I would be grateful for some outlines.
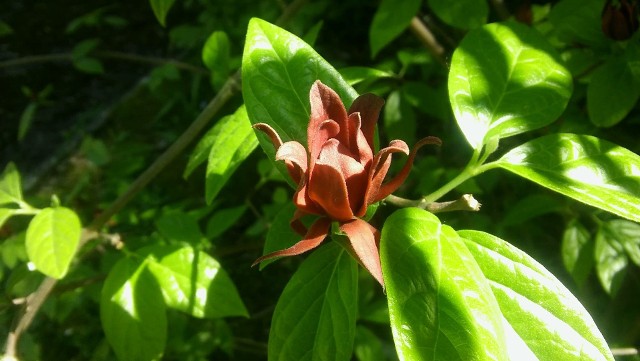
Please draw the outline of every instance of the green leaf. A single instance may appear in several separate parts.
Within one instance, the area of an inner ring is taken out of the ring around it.
[[[0,228],[2,228],[2,227],[7,220],[14,214],[15,210],[13,209],[0,208]]]
[[[163,236],[168,239],[175,242],[184,242],[195,245],[199,243],[204,236],[201,231],[196,218],[188,214],[181,211],[172,211],[164,214],[155,221],[156,227]]]
[[[357,304],[357,264],[337,242],[329,242],[316,250],[304,261],[288,283],[281,295],[274,312],[269,337],[268,360],[350,360],[354,341]]]
[[[358,361],[379,361],[384,354],[382,344],[380,340],[369,328],[359,325],[358,325],[356,329],[354,351],[356,357]]]
[[[24,110],[21,115],[19,122],[18,133],[17,138],[19,142],[21,142],[30,128],[35,114],[38,107],[38,103],[34,102],[30,102]]]
[[[568,43],[577,42],[596,47],[606,46],[609,42],[605,36],[601,29],[601,15],[603,8],[603,0],[563,0],[554,5],[549,15],[549,19],[554,28],[554,31],[560,39]]]
[[[0,205],[15,203],[21,203],[23,199],[22,196],[21,184],[20,179],[20,175],[14,163],[9,162],[6,166],[2,174],[0,174]]]
[[[100,39],[95,38],[93,39],[88,39],[81,42],[76,45],[72,50],[72,55],[74,59],[87,57],[91,52],[97,48],[101,41]]]
[[[25,241],[25,232],[20,232],[12,235],[8,238],[3,240],[0,246],[1,256],[2,262],[6,267],[10,269],[14,269],[20,262],[28,261],[28,257],[26,252]],[[32,273],[40,274],[36,272],[29,272]],[[42,278],[38,278],[39,281]]]
[[[150,0],[150,4],[158,22],[164,27],[166,26],[166,17],[169,11],[173,5],[175,0]]]
[[[382,0],[373,18],[369,32],[369,38],[372,58],[376,56],[378,52],[402,33],[409,25],[413,17],[416,16],[421,4],[422,0],[405,0],[400,2],[392,0]]]
[[[629,256],[634,263],[638,264],[640,252],[640,225],[624,220],[612,220],[601,225],[596,236],[596,248],[595,250],[596,266],[601,284],[605,290],[612,295],[615,295],[620,288],[627,270]]]
[[[229,118],[233,117],[233,115],[227,115],[222,118],[211,128],[207,132],[200,140],[191,154],[190,154],[188,162],[183,175],[186,180],[196,168],[207,160],[211,151],[211,147],[215,144],[216,140],[219,136],[224,124],[230,121]]]
[[[191,247],[158,245],[150,247],[147,251],[151,255],[147,257],[148,268],[155,277],[164,297],[167,306],[187,313],[197,318],[216,318],[234,316],[241,316],[248,317],[248,313],[232,281],[216,260],[204,252],[198,251]]]
[[[207,222],[206,230],[206,234],[208,239],[212,239],[218,237],[235,224],[245,212],[248,207],[244,205],[223,209],[215,212]]]
[[[352,67],[348,67],[339,69],[339,71],[342,76],[347,82],[348,84],[352,86],[365,81],[370,80],[389,78],[393,78],[397,76],[390,72],[373,68],[365,67],[356,66]]]
[[[536,30],[515,22],[489,24],[468,33],[453,54],[449,76],[449,95],[455,117],[467,140],[474,149],[479,149],[493,139],[504,138],[542,127],[554,121],[564,111],[572,92],[572,76],[560,63],[555,51]]]
[[[449,25],[464,29],[469,29],[476,28],[485,24],[489,14],[489,8],[486,0],[459,0],[455,1],[443,0],[428,0],[429,6],[439,18]]]
[[[80,71],[90,74],[100,74],[104,73],[104,69],[101,62],[95,58],[85,57],[75,58],[74,57],[73,62],[74,67]]]
[[[462,240],[451,227],[442,224],[432,213],[416,208],[405,208],[395,212],[387,219],[382,230],[380,249],[382,268],[386,286],[392,330],[397,352],[401,360],[463,360],[506,359],[501,313],[487,281]]]
[[[214,126],[220,128],[211,147],[209,155],[206,173],[206,200],[209,205],[231,176],[240,165],[251,153],[258,146],[258,141],[249,121],[245,107],[241,106],[232,116],[223,122],[224,118]]]
[[[591,236],[587,229],[576,219],[572,219],[568,224],[564,232],[562,240],[562,256],[565,268],[571,275],[576,283],[580,286],[584,284],[594,264],[594,242],[591,241]]]
[[[506,242],[492,235],[478,231],[459,231],[460,236],[464,238],[467,246],[491,286],[504,318],[508,342],[507,346],[512,360],[543,360],[547,361],[560,360],[614,360],[604,339],[589,314],[574,296],[549,272],[541,265],[525,253]]]
[[[164,303],[162,293],[153,275],[144,264],[128,258],[123,258],[111,270],[103,286],[100,303],[100,317],[105,334],[118,359],[129,361],[140,361],[159,360],[165,348],[167,333],[166,309]]]
[[[320,80],[338,93],[348,109],[357,95],[355,91],[328,62],[316,53],[314,49],[292,34],[261,19],[253,18],[249,24],[242,62],[242,90],[248,116],[252,124],[260,122],[269,124],[276,130],[284,142],[294,140],[306,144],[306,136],[310,113],[309,92],[312,85],[316,80]],[[268,137],[260,133],[258,137],[260,144],[272,162],[275,162],[275,150]],[[284,165],[277,162],[277,166],[281,173],[289,177]]]
[[[207,40],[202,51],[202,61],[211,72],[211,79],[213,86],[220,86],[223,84],[229,73],[230,51],[230,43],[227,34],[223,31],[214,31]]]
[[[14,31],[12,27],[10,25],[3,21],[0,21],[0,37],[12,34]]]
[[[451,117],[451,111],[446,84],[441,85],[435,88],[425,83],[416,81],[408,81],[402,84],[402,88],[403,98],[411,105],[423,113],[444,121],[448,122]]]
[[[416,117],[412,108],[405,100],[399,90],[395,90],[388,95],[383,112],[384,116],[383,121],[388,140],[401,139],[405,141],[409,144],[415,144],[416,124]]]
[[[48,276],[58,279],[62,278],[66,273],[76,251],[80,238],[82,227],[79,219],[75,212],[70,209],[62,207],[46,208],[42,210],[33,218],[29,224],[26,235],[26,247],[29,260],[34,264],[36,269]]]
[[[616,124],[626,117],[633,108],[640,97],[640,89],[636,83],[633,73],[624,59],[612,59],[597,69],[591,77],[587,93],[587,107],[591,122],[597,126],[602,127],[610,127]]]
[[[561,134],[550,134],[526,143],[510,151],[497,161],[498,166],[555,191],[582,202],[640,223],[640,156],[626,149],[607,141],[590,136],[560,133]]]
[[[508,212],[500,222],[500,225],[504,227],[517,225],[536,217],[546,214],[556,212],[563,208],[556,198],[543,194],[531,194],[513,204],[508,207]]]

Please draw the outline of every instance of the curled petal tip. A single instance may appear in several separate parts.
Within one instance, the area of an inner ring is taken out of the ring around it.
[[[278,149],[283,143],[280,137],[276,131],[269,125],[265,123],[257,123],[252,126],[252,128],[253,128],[261,131],[267,135],[271,140],[275,148]]]
[[[433,136],[429,136],[422,139],[416,143],[415,147],[420,147],[424,145],[436,145],[441,146],[443,142],[440,138]]]

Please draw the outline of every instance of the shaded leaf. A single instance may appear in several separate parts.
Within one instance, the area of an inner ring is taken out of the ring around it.
[[[449,76],[449,95],[454,114],[461,130],[472,147],[477,150],[489,142],[542,127],[554,121],[564,111],[572,92],[572,76],[559,62],[555,51],[537,31],[519,23],[506,22],[489,24],[468,33],[453,54]]]
[[[452,228],[443,224],[431,213],[417,208],[406,208],[394,212],[384,224],[380,245],[380,253],[387,293],[391,325],[398,355],[401,360],[445,360],[506,359],[501,313],[488,283],[465,244]]]
[[[428,0],[428,4],[437,16],[446,23],[452,26],[464,29],[469,29],[476,28],[486,23],[489,13],[489,8],[486,0],[459,0],[455,1],[441,0]]]
[[[383,109],[384,116],[383,121],[388,140],[401,139],[410,144],[415,144],[416,124],[416,119],[415,114],[412,108],[405,100],[400,91],[396,90],[389,94]]]
[[[563,234],[562,243],[562,258],[565,267],[579,286],[582,286],[586,280],[594,264],[594,243],[591,239],[591,235],[588,231],[577,219],[573,219],[568,224]]]
[[[589,314],[568,289],[541,265],[525,253],[506,242],[492,235],[477,231],[458,231],[460,235],[490,284],[505,321],[504,329],[507,336],[507,346],[511,360],[522,360],[526,359],[551,361],[578,360],[614,360],[603,337]]]
[[[595,251],[596,264],[599,278],[604,289],[612,295],[616,294],[622,284],[627,269],[629,257],[635,263],[640,265],[638,256],[640,255],[640,225],[624,220],[613,220],[602,224],[599,229],[596,236],[596,253]]]
[[[173,308],[199,318],[216,318],[232,316],[241,316],[248,317],[248,313],[232,281],[216,260],[202,251],[198,251],[191,247],[157,245],[144,250],[150,254],[147,258],[148,267],[155,277],[164,297],[167,307]]]
[[[206,234],[209,239],[212,239],[218,237],[235,224],[245,212],[248,206],[243,205],[235,207],[223,209],[215,212],[207,222],[206,230]]]
[[[173,5],[175,0],[150,0],[150,3],[153,10],[155,16],[159,23],[164,27],[166,24],[166,17],[169,11]]]
[[[204,237],[202,233],[195,217],[181,211],[172,211],[164,214],[155,221],[156,227],[163,236],[168,239],[175,242],[185,242],[191,244],[198,244],[203,237]]]
[[[371,50],[371,54],[372,58],[376,56],[380,50],[401,34],[409,25],[412,19],[417,13],[420,7],[422,0],[405,0],[400,2],[392,0],[382,0],[373,18],[369,31],[369,39]]]
[[[19,122],[17,139],[20,143],[22,141],[29,130],[33,121],[34,116],[38,107],[38,103],[34,102],[30,102],[24,110],[21,115]]]
[[[296,207],[293,203],[288,203],[277,213],[271,224],[267,233],[262,255],[265,255],[280,250],[288,248],[301,240],[302,236],[296,233],[290,226],[290,221],[293,217]],[[278,259],[270,259],[260,262],[260,271],[269,264],[276,261]]]
[[[626,117],[633,108],[640,97],[640,89],[637,84],[633,74],[627,63],[624,59],[612,59],[594,71],[588,86],[587,97],[587,108],[589,113],[589,117],[592,123],[601,127],[609,127],[616,124]]]
[[[354,353],[358,361],[379,361],[384,353],[380,339],[368,328],[360,325],[358,325],[356,329],[354,349]]]
[[[355,67],[348,67],[339,69],[340,73],[347,83],[352,86],[360,83],[364,81],[371,80],[387,78],[393,78],[397,76],[393,73],[378,69],[367,67],[353,66]]]
[[[144,264],[128,258],[123,258],[111,269],[103,286],[100,303],[100,317],[106,337],[119,360],[134,361],[160,360],[165,347],[167,328],[166,312],[162,293],[154,277]]]
[[[608,42],[601,29],[601,15],[604,4],[602,0],[562,0],[553,6],[549,15],[549,19],[557,36],[567,43],[571,43],[575,41],[596,47],[601,46],[605,46]]]
[[[640,192],[640,156],[626,149],[604,140],[591,136],[561,133],[548,135],[531,141],[511,150],[496,162],[498,166],[555,191],[577,200],[640,223],[640,202],[638,196]]]
[[[29,260],[35,265],[36,269],[48,276],[59,279],[65,275],[76,251],[80,240],[81,230],[81,224],[79,219],[75,212],[70,209],[62,207],[46,208],[40,211],[31,221],[27,229],[26,238],[26,247]]]
[[[517,225],[536,217],[546,214],[556,212],[562,209],[562,206],[556,198],[543,194],[532,194],[519,200],[513,205],[508,207],[508,211],[500,222],[500,226],[510,226]]]
[[[2,228],[2,227],[7,220],[14,214],[15,210],[12,209],[0,208],[0,228]]]
[[[223,31],[214,31],[207,40],[202,50],[202,61],[211,72],[211,79],[213,86],[221,86],[224,82],[229,74],[230,50],[230,45],[228,35]]]
[[[0,205],[8,204],[13,203],[18,203],[22,202],[22,193],[20,179],[20,175],[17,169],[13,163],[9,162],[6,166],[2,174],[0,174]]]
[[[357,304],[357,264],[337,242],[329,242],[316,250],[304,261],[288,283],[281,295],[274,312],[269,337],[269,360],[350,360],[354,341]]]

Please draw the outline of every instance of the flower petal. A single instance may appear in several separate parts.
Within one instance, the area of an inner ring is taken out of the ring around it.
[[[257,123],[253,125],[253,129],[257,129],[261,131],[267,135],[271,140],[276,150],[280,147],[283,143],[280,137],[276,131],[269,125],[265,123]]]
[[[319,152],[326,139],[318,139],[317,129],[320,129],[320,124],[326,120],[331,119],[337,123],[339,131],[340,132],[334,135],[342,143],[348,146],[349,125],[347,119],[347,113],[342,101],[336,92],[318,80],[312,86],[310,92],[311,115],[308,130],[308,142],[310,154],[312,159],[317,158]]]
[[[417,143],[411,151],[408,158],[400,172],[390,181],[380,186],[376,194],[374,194],[371,200],[372,203],[383,199],[399,188],[401,184],[405,181],[410,171],[418,149],[425,145],[431,144],[434,145],[441,145],[442,143],[439,138],[430,136],[422,139]]]
[[[294,245],[286,249],[270,253],[258,258],[252,265],[252,267],[263,261],[274,258],[297,255],[301,254],[315,248],[323,241],[328,234],[331,223],[330,219],[324,217],[315,221],[311,226],[309,230],[301,241],[298,242]]]
[[[367,174],[363,166],[350,155],[348,150],[336,139],[330,139],[323,147],[313,170],[309,176],[308,195],[314,202],[325,210],[327,215],[337,221],[346,221],[353,218],[352,202],[354,205],[354,209],[358,209],[363,202],[367,183]]]
[[[350,150],[354,156],[358,156],[358,160],[366,169],[373,158],[373,151],[372,147],[368,142],[364,134],[361,129],[361,118],[360,113],[351,113],[349,117],[350,126],[352,130],[352,134],[349,134],[351,147]]]
[[[291,177],[295,183],[299,183],[304,175],[307,171],[307,153],[303,145],[296,141],[288,141],[278,148],[276,154],[276,160],[284,160],[287,166],[287,168]]]
[[[363,94],[356,98],[349,109],[349,114],[359,112],[360,114],[362,124],[361,127],[362,131],[369,145],[373,150],[374,146],[374,136],[376,123],[377,123],[380,111],[384,103],[383,99],[371,93],[366,94]]]
[[[344,232],[349,239],[352,253],[359,262],[380,284],[384,288],[384,282],[382,274],[381,266],[378,247],[380,236],[378,230],[366,222],[360,219],[356,219],[349,222],[340,224],[340,230]]]
[[[335,137],[339,133],[340,129],[337,123],[330,119],[328,119],[318,123],[318,128],[315,130],[314,135],[309,141],[309,152],[310,156],[309,161],[308,172],[311,173],[319,156],[319,154],[324,144],[330,139]],[[311,135],[311,124],[310,122],[308,130],[309,135]]]

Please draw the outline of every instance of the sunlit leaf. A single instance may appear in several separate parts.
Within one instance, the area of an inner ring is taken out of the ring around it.
[[[592,123],[601,127],[609,127],[616,124],[626,117],[633,108],[640,97],[640,88],[636,82],[633,74],[627,63],[624,59],[612,59],[594,71],[588,87],[587,98],[587,108],[589,112],[589,117]]]
[[[510,151],[497,161],[497,165],[541,185],[582,202],[640,223],[640,156],[626,149],[604,140],[592,136],[560,133],[547,135],[524,144]]]
[[[536,30],[515,22],[489,24],[468,33],[453,54],[449,76],[449,95],[454,114],[461,130],[472,147],[478,149],[489,142],[542,127],[556,120],[565,108],[572,92],[572,76],[560,63],[555,51]]]
[[[613,357],[604,339],[589,314],[575,297],[548,271],[525,253],[493,235],[477,231],[459,231],[460,235],[490,284],[505,321],[504,329],[507,336],[507,347],[511,360],[539,360],[552,361],[581,360],[606,360],[613,361]]]
[[[406,0],[402,1],[386,0],[382,0],[373,18],[369,32],[369,39],[372,57],[376,56],[380,50],[401,34],[409,25],[413,17],[417,15],[422,0]]]
[[[486,0],[459,0],[455,1],[443,0],[428,0],[428,4],[437,16],[446,23],[452,26],[464,29],[469,29],[476,28],[486,23],[489,13],[489,7]]]
[[[261,19],[253,18],[249,24],[242,62],[242,90],[247,112],[251,123],[267,123],[275,129],[284,141],[295,140],[306,144],[306,134],[310,113],[309,92],[312,85],[316,80],[320,80],[339,94],[342,100],[348,108],[357,95],[354,89],[345,82],[337,71],[308,45],[294,35]],[[271,161],[275,162],[275,150],[269,138],[260,133],[258,138],[262,147]],[[287,171],[282,162],[277,162],[278,169],[289,178]]]
[[[175,0],[150,0],[150,4],[157,19],[160,24],[164,27],[166,24],[166,17],[169,11],[173,5]]]
[[[577,219],[573,219],[568,224],[564,232],[562,240],[562,256],[565,267],[579,286],[583,285],[587,278],[594,264],[594,243],[591,239],[591,235],[588,231]]]
[[[452,228],[443,224],[432,214],[416,208],[405,208],[394,213],[387,220],[382,230],[380,249],[381,261],[387,292],[391,325],[398,355],[401,360],[506,360],[504,333],[502,327],[502,315],[488,283],[465,244]]]
[[[275,309],[269,335],[269,360],[350,360],[354,341],[357,304],[357,264],[337,242],[331,242],[315,250],[302,264],[288,283],[281,295]]]
[[[3,224],[14,214],[15,210],[13,209],[0,208],[0,228],[2,228]]]
[[[390,72],[374,68],[354,66],[355,67],[349,67],[338,69],[343,78],[351,85],[355,85],[364,81],[371,80],[387,78],[394,78],[396,75]]]
[[[153,275],[144,264],[125,257],[111,269],[103,287],[100,303],[100,317],[105,334],[118,359],[124,361],[140,361],[159,360],[164,350],[167,336],[167,327],[166,312],[162,293]]]
[[[29,260],[35,265],[36,269],[48,276],[55,278],[62,278],[66,273],[76,251],[80,238],[82,226],[79,219],[75,212],[70,209],[62,207],[46,208],[40,211],[31,221],[27,229],[26,238],[26,247]]]
[[[198,251],[191,247],[173,246],[165,246],[157,245],[145,250],[151,255],[147,258],[148,267],[155,277],[164,297],[167,306],[187,313],[195,317],[204,318],[215,318],[233,316],[243,316],[248,317],[248,313],[232,281],[216,260],[204,252]]]
[[[232,116],[224,117],[218,121],[214,127],[208,132],[198,145],[191,156],[185,172],[185,177],[203,161],[204,155],[208,155],[208,162],[206,174],[206,199],[208,204],[214,199],[233,173],[257,146],[258,142],[247,116],[247,113],[244,106],[238,109]]]
[[[20,175],[17,169],[13,163],[9,162],[6,166],[2,174],[0,174],[0,205],[8,204],[13,203],[18,203],[22,201],[22,193],[20,179]]]

